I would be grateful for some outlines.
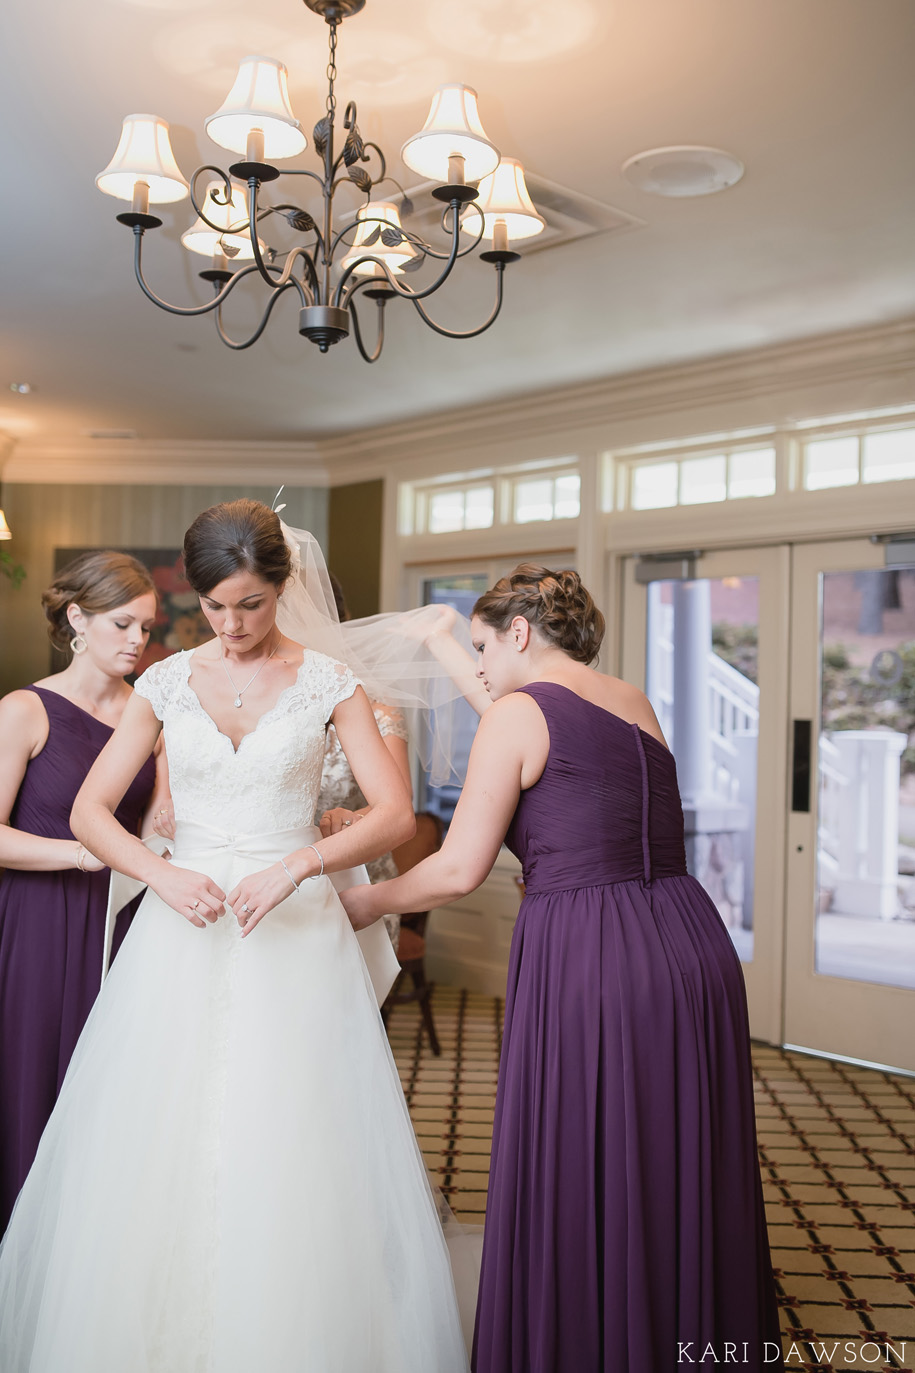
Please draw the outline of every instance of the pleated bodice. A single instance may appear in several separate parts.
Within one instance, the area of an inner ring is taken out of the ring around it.
[[[667,748],[651,735],[557,683],[538,682],[524,688],[543,711],[551,738],[544,774],[521,797],[506,838],[507,845],[521,861],[528,894],[687,874],[682,817],[674,758]]]

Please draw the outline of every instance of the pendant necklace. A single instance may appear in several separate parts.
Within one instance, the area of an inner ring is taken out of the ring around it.
[[[282,637],[274,647],[270,654],[264,660],[246,684],[240,690],[235,684],[227,667],[224,653],[221,659],[223,668],[235,694],[234,708],[242,708],[242,695],[252,684],[262,670],[274,655],[282,642]]]

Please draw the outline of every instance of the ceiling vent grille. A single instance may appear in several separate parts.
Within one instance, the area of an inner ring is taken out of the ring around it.
[[[614,207],[551,181],[525,169],[525,179],[528,191],[537,210],[546,222],[543,232],[532,238],[509,242],[511,250],[527,255],[601,234],[614,234],[644,227],[646,222]],[[436,244],[441,240],[442,203],[433,198],[431,192],[436,183],[429,181],[408,188],[406,193],[414,208],[408,216],[401,213],[404,228]],[[341,222],[355,221],[355,212],[341,217]],[[467,211],[470,220],[477,218],[471,209]],[[480,247],[489,247],[485,239]]]

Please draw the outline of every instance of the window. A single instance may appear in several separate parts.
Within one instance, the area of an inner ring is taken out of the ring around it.
[[[915,428],[873,433],[863,436],[862,480],[866,483],[870,483],[911,478],[915,477]]]
[[[450,534],[516,524],[577,518],[580,514],[581,478],[573,458],[553,458],[546,460],[536,460],[499,469],[479,469],[462,473],[450,473],[438,479],[401,483],[398,492],[398,529],[401,534]]]
[[[915,427],[849,433],[810,440],[804,446],[803,483],[806,490],[814,490],[915,478]]]
[[[816,490],[857,484],[859,477],[859,440],[856,435],[808,442],[805,449],[804,485],[807,490]]]
[[[492,485],[479,485],[463,488],[430,492],[428,499],[428,529],[430,533],[443,533],[463,530],[489,528],[493,525],[494,503],[494,489]]]
[[[765,447],[655,461],[633,461],[630,466],[629,506],[635,511],[702,504],[773,495],[776,489],[775,447]]]
[[[541,520],[576,518],[580,512],[580,475],[576,472],[553,476],[521,479],[515,482],[513,494],[513,519],[517,524]]]

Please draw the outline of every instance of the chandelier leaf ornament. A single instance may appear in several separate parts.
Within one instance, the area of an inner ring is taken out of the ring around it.
[[[449,338],[473,338],[489,328],[501,312],[505,266],[519,259],[508,241],[539,233],[545,225],[528,196],[520,162],[500,156],[481,125],[475,92],[463,85],[445,85],[436,92],[426,125],[405,143],[400,153],[406,166],[435,184],[431,193],[442,205],[443,243],[437,247],[402,224],[414,210],[407,193],[388,173],[383,149],[360,135],[354,101],[344,107],[342,148],[337,152],[336,54],[339,24],[362,9],[366,0],[303,0],[329,27],[326,111],[313,128],[312,143],[323,170],[275,167],[274,162],[299,155],[308,140],[290,106],[285,65],[267,57],[245,57],[223,106],[205,121],[207,133],[217,145],[244,156],[225,170],[213,165],[201,166],[187,182],[174,159],[166,120],[150,115],[128,115],[113,159],[95,181],[101,191],[130,202],[130,210],[116,217],[134,232],[134,271],[143,293],[158,307],[182,317],[213,313],[220,340],[235,351],[250,347],[260,337],[280,296],[291,292],[299,298],[299,332],[324,352],[351,333],[365,362],[376,362],[384,344],[384,312],[389,300],[407,299],[430,329]],[[213,298],[199,306],[175,306],[158,296],[145,279],[142,253],[145,233],[163,224],[148,207],[189,198],[198,218],[180,237],[185,249],[213,258],[200,277],[213,285]],[[478,257],[495,268],[495,300],[488,317],[478,327],[456,332],[433,320],[424,304],[451,276],[457,261],[473,252],[488,234],[493,246]],[[257,280],[269,291],[259,323],[250,337],[236,341],[225,330],[221,313],[226,299],[247,279]],[[305,177],[318,184],[323,202],[319,213],[294,203],[267,203],[263,189],[283,176]],[[345,186],[365,197],[341,227],[335,217],[335,196]],[[356,309],[361,298],[376,304],[375,345],[367,348]],[[281,250],[267,242],[272,220],[303,236],[305,242]],[[394,184],[401,198],[372,199],[385,181]],[[431,265],[434,279],[423,283],[414,274]]]

